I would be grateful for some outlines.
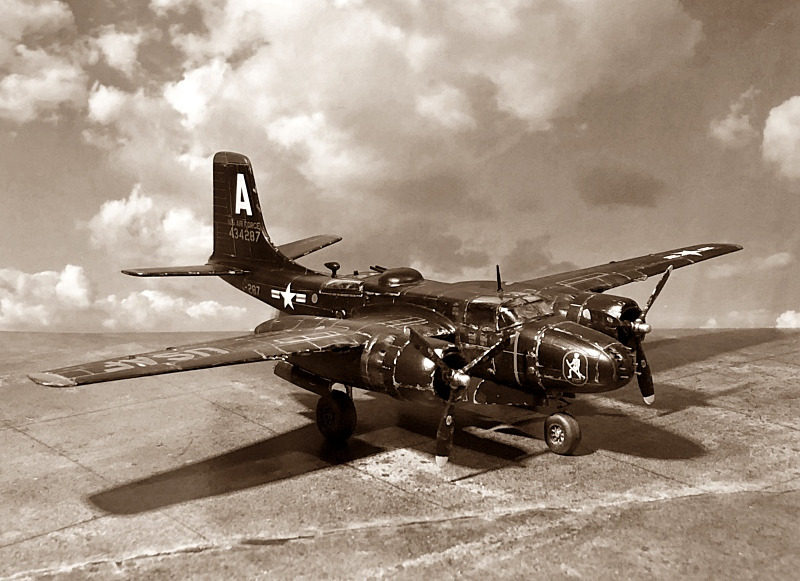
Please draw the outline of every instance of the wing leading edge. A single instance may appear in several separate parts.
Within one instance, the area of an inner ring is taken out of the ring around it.
[[[366,337],[345,328],[317,326],[313,328],[278,331],[261,334],[253,334],[220,340],[168,348],[162,350],[114,358],[61,368],[29,375],[30,379],[39,384],[52,387],[73,387],[79,385],[213,367],[269,360],[281,359],[295,354],[320,352],[359,347]]]
[[[710,243],[690,246],[620,261],[514,283],[508,286],[508,290],[543,292],[582,292],[586,291],[601,292],[636,281],[641,281],[664,272],[671,266],[676,269],[741,250],[741,246],[733,244]]]
[[[282,317],[260,325],[255,333],[221,340],[192,344],[65,367],[28,375],[37,384],[53,387],[66,387],[168,373],[286,358],[293,355],[361,348],[371,337],[381,333],[399,333],[409,326],[424,336],[440,336],[454,332],[451,322],[440,315],[417,307],[402,306],[386,309],[366,310],[359,316],[348,319],[338,319],[300,315]]]

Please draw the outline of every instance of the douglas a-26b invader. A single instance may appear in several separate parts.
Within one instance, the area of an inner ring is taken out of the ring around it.
[[[453,407],[458,401],[519,406],[545,414],[544,438],[551,451],[560,454],[574,453],[582,437],[578,423],[566,410],[575,394],[606,392],[624,387],[635,375],[645,403],[653,403],[653,378],[641,344],[650,329],[645,317],[674,269],[739,250],[740,246],[729,244],[703,244],[504,285],[498,267],[496,281],[445,283],[425,279],[416,269],[372,267],[366,271],[343,276],[336,262],[325,263],[330,273],[316,272],[300,265],[294,260],[339,241],[339,237],[321,235],[278,246],[272,244],[265,227],[251,164],[244,155],[220,151],[213,160],[214,250],[206,265],[125,270],[133,276],[215,276],[284,313],[257,326],[253,334],[68,367],[29,376],[42,385],[61,387],[266,360],[279,360],[273,371],[281,378],[320,395],[315,417],[320,431],[328,440],[345,441],[357,426],[352,387],[383,393],[398,399],[441,401],[443,412],[437,435],[437,463],[442,465],[449,456],[453,438]],[[603,291],[664,273],[643,309],[632,299],[607,294]]]

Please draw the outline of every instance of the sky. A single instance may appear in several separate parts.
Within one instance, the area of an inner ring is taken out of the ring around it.
[[[0,330],[84,331],[249,330],[276,312],[214,278],[138,279],[121,275],[121,268],[203,264],[211,252],[211,159],[216,151],[232,149],[251,158],[271,238],[278,244],[317,234],[339,234],[345,240],[301,261],[321,271],[324,261],[339,260],[344,272],[372,265],[417,267],[427,278],[447,281],[493,279],[496,263],[508,282],[699,243],[728,242],[744,245],[744,251],[675,272],[647,319],[655,327],[800,327],[800,5],[794,0],[511,0],[507,1],[339,0],[0,0]],[[612,291],[644,302],[655,284],[653,279]]]

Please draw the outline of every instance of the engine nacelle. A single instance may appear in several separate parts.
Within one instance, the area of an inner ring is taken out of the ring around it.
[[[623,321],[631,323],[641,315],[641,310],[636,302],[630,298],[606,294],[588,292],[579,294],[573,298],[566,298],[557,302],[554,306],[566,319],[596,330],[621,341],[626,342],[625,334],[630,328],[619,324]]]
[[[444,382],[436,365],[419,351],[402,332],[377,334],[368,341],[362,350],[346,350],[341,352],[317,353],[310,357],[300,354],[287,358],[290,364],[317,377],[333,382],[345,384],[385,393],[397,399],[448,398],[449,388]],[[454,344],[429,337],[429,342],[442,358],[449,358],[456,350]]]
[[[409,338],[402,333],[394,334],[386,333],[372,338],[364,348],[359,363],[362,381],[367,387],[404,399],[414,399],[421,394],[427,397],[435,395],[446,399],[449,389],[443,381],[436,365],[411,344]],[[455,352],[455,347],[451,343],[431,338],[427,340],[443,359],[451,352]]]

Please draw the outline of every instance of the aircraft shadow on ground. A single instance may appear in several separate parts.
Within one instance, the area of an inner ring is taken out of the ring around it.
[[[785,334],[776,329],[735,329],[731,330],[698,332],[671,338],[656,338],[645,341],[644,346],[649,360],[655,371],[662,370],[667,370],[680,366],[712,359],[742,349],[778,341],[785,338]]]
[[[426,438],[410,438],[418,443],[410,446],[398,442],[398,447],[418,449],[432,454],[441,409],[435,406],[422,406],[394,401],[382,395],[358,401],[359,425],[355,436],[344,446],[332,446],[324,440],[313,423],[260,442],[94,494],[87,499],[100,509],[113,514],[136,514],[194,500],[221,495],[296,477],[322,469],[355,461],[383,452],[385,448],[371,444],[359,436],[392,426]],[[579,397],[573,410],[587,428],[578,455],[605,450],[638,457],[669,460],[693,459],[705,454],[704,448],[689,438],[632,417],[619,410]],[[511,423],[481,414],[482,406],[465,406],[457,409],[454,445],[488,456],[489,460],[471,468],[491,469],[529,459],[532,455],[524,449],[491,439],[491,431],[524,438],[542,440],[542,417],[532,414]],[[659,355],[650,359],[658,362],[662,370],[715,357],[730,351],[775,340],[781,336],[766,329],[751,332],[744,331],[722,332],[648,342],[648,350]],[[688,406],[684,402],[697,406],[710,405],[706,396],[671,385],[660,403],[668,414]],[[303,414],[312,419],[317,396],[300,392],[294,397],[310,410]],[[623,426],[620,430],[603,429],[604,419]],[[637,386],[631,384],[620,399],[630,399]],[[476,428],[487,436],[465,431],[467,427]]]
[[[363,436],[379,429],[395,426],[408,433],[411,446],[398,441],[397,447],[416,449],[432,455],[440,411],[437,407],[414,407],[382,397],[358,401],[358,410],[361,417],[356,435],[344,446],[334,446],[324,440],[313,423],[277,436],[209,458],[100,492],[87,498],[94,505],[111,514],[136,514],[190,501],[216,496],[293,478],[319,470],[359,460],[384,452],[387,448],[369,444]],[[454,446],[476,452],[464,460],[456,453],[451,461],[480,471],[519,463],[537,454],[550,455],[545,447],[534,455],[519,447],[491,439],[492,430],[522,438],[541,440],[542,419],[532,415],[510,424],[500,419],[488,418],[471,409],[457,409]],[[666,449],[670,451],[668,457],[679,458],[692,457],[702,454],[702,448],[683,437],[636,420],[629,420],[635,425],[626,427],[625,435],[620,438],[590,436],[592,447],[615,449],[621,453],[662,458]],[[381,425],[370,414],[387,416],[386,406],[395,406],[393,423]],[[297,399],[314,401],[316,396],[300,394]],[[464,431],[468,427],[482,431],[485,435]],[[532,435],[531,424],[535,424],[537,435]],[[594,448],[582,450],[589,454]],[[646,442],[657,444],[649,448]]]
[[[441,410],[436,407],[414,408],[421,413],[409,413],[409,405],[381,396],[358,401],[359,424],[355,435],[344,445],[338,446],[326,442],[313,423],[274,437],[206,459],[106,490],[90,496],[88,500],[100,509],[113,514],[134,514],[158,509],[185,502],[224,494],[292,478],[330,467],[355,461],[381,453],[387,449],[369,443],[361,436],[394,425],[405,431],[427,436],[424,440],[411,437],[418,445],[398,445],[398,447],[423,449],[431,453]],[[512,461],[526,455],[524,450],[457,430],[453,444],[502,459]],[[302,415],[313,419],[317,396],[298,392],[294,398],[310,409]],[[381,424],[375,419],[395,416],[389,424]]]

